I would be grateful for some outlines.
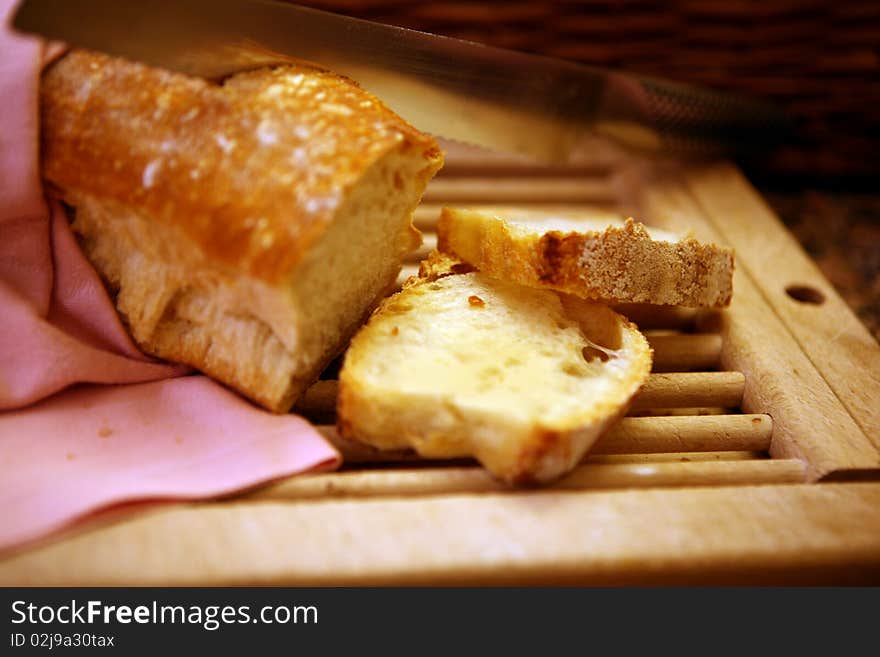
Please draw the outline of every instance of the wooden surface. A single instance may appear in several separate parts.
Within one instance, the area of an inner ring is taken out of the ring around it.
[[[93,530],[0,562],[0,581],[5,584],[118,585],[374,584],[549,583],[610,584],[880,583],[880,484],[856,483],[631,490],[612,492],[551,492],[354,499],[311,502],[247,502],[201,505],[180,505]]]
[[[880,383],[880,351],[873,336],[820,273],[819,269],[798,246],[796,241],[737,170],[729,165],[718,165],[688,172],[688,185],[695,199],[724,241],[736,248],[738,265],[749,273],[752,279],[759,283],[761,293],[866,436],[880,451],[880,400],[876,397]],[[788,293],[794,286],[819,293],[810,301],[799,300]]]
[[[408,452],[383,453],[339,439],[334,427],[336,384],[332,367],[298,406],[340,449],[346,462],[338,473],[295,477],[227,500],[118,510],[98,516],[68,535],[0,557],[0,584],[207,584],[520,583],[880,583],[880,453],[876,443],[880,384],[871,368],[880,351],[858,328],[827,340],[833,317],[850,329],[853,316],[842,313],[839,299],[736,170],[726,165],[695,168],[639,160],[601,147],[586,161],[545,170],[520,160],[452,148],[448,166],[415,217],[430,244],[432,224],[442,203],[513,202],[539,207],[624,212],[738,248],[733,303],[728,310],[705,310],[620,306],[645,331],[657,355],[654,372],[625,417],[615,424],[571,475],[547,490],[508,490],[467,460],[431,462]],[[822,291],[826,306],[802,310],[779,288],[794,280]],[[837,484],[834,479],[868,480]]]
[[[774,433],[770,454],[782,458],[799,458],[806,461],[810,478],[876,476],[880,471],[880,453],[874,441],[879,423],[870,417],[865,425],[874,429],[866,432],[833,389],[843,387],[842,377],[854,376],[864,388],[864,398],[880,400],[880,381],[875,374],[836,369],[829,378],[822,375],[835,367],[827,361],[851,362],[850,345],[839,341],[823,346],[821,353],[806,352],[779,314],[785,314],[776,292],[780,279],[789,280],[790,268],[804,256],[779,222],[752,223],[755,216],[760,220],[768,211],[754,194],[745,194],[739,174],[734,168],[719,165],[728,175],[728,185],[718,184],[711,190],[702,184],[708,168],[668,171],[641,171],[642,179],[636,185],[642,211],[667,227],[682,230],[689,228],[699,237],[722,243],[730,243],[720,231],[737,231],[732,226],[739,221],[747,222],[777,255],[753,273],[748,264],[766,261],[767,255],[743,243],[737,253],[733,301],[728,311],[701,319],[704,329],[711,325],[722,334],[721,366],[743,372],[746,381],[742,409],[747,412],[766,412],[774,418]],[[838,306],[844,304],[816,270],[797,280],[822,289],[829,303]],[[712,194],[725,200],[714,199],[713,204],[740,207],[728,216],[709,216],[695,199]],[[863,349],[880,354],[880,347],[868,336]],[[813,361],[820,362],[821,372]]]
[[[880,194],[875,184],[864,190],[848,190],[837,181],[829,181],[824,188],[817,185],[783,185],[759,179],[756,183],[774,212],[797,239],[805,251],[876,339],[880,341]]]
[[[578,466],[564,478],[547,487],[547,490],[583,490],[701,486],[715,486],[803,482],[805,477],[804,463],[796,459],[756,459],[753,454],[745,458],[694,460],[667,461],[661,458],[653,462],[644,455],[633,455],[632,463],[606,461]],[[509,487],[490,476],[482,467],[466,467],[377,469],[297,477],[253,493],[248,499],[323,500],[335,498],[409,497],[509,491]]]

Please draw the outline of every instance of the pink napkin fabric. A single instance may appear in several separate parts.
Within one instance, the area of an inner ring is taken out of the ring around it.
[[[0,116],[0,551],[46,536],[86,515],[122,502],[213,497],[300,472],[335,468],[341,460],[338,453],[308,421],[294,415],[279,416],[263,411],[202,375],[190,375],[186,368],[158,362],[142,354],[127,334],[97,274],[80,252],[62,209],[55,201],[48,205],[42,191],[38,165],[38,81],[45,54],[44,43],[12,33],[6,25],[17,0],[0,0],[0,96],[3,100]]]

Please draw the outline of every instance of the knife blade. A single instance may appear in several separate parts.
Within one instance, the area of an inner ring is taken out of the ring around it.
[[[282,2],[258,0],[23,0],[12,21],[17,30],[196,76],[219,78],[248,68],[292,62],[320,66],[353,79],[418,128],[435,135],[503,151],[523,154],[545,161],[565,161],[580,150],[591,134],[607,135],[634,149],[691,153],[730,153],[764,147],[780,138],[788,128],[788,118],[776,108],[763,102],[664,80],[638,76],[348,17]]]

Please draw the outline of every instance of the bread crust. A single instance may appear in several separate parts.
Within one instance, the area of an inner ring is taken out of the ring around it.
[[[252,71],[215,83],[84,51],[72,51],[48,70],[41,83],[42,173],[52,192],[73,207],[73,226],[85,254],[102,276],[131,335],[146,353],[189,365],[226,384],[270,410],[283,413],[342,349],[399,273],[402,257],[422,241],[410,218],[427,183],[443,162],[435,139],[414,129],[350,80],[320,70],[290,66]]]
[[[496,212],[443,208],[437,227],[439,249],[454,255],[490,275],[529,286],[547,288],[609,303],[645,303],[671,305],[722,307],[729,305],[732,295],[733,249],[712,244],[704,244],[688,236],[674,242],[653,239],[644,225],[629,218],[620,226],[610,226],[602,230],[525,232],[512,229],[503,210]]]
[[[405,340],[404,330],[396,330],[403,314],[418,313],[424,295],[434,294],[435,282],[479,276],[454,258],[434,252],[422,265],[420,276],[411,278],[399,293],[383,301],[351,343],[340,374],[337,407],[337,426],[340,436],[386,450],[413,449],[428,458],[476,457],[496,478],[516,486],[546,483],[561,477],[580,462],[586,452],[625,411],[650,372],[653,352],[635,324],[603,305],[559,295],[564,307],[573,308],[571,316],[579,315],[585,335],[602,336],[603,341],[626,354],[629,364],[611,393],[587,400],[561,421],[536,416],[525,422],[511,418],[510,409],[500,408],[488,414],[440,393],[417,393],[394,384],[390,371],[378,386],[366,372],[366,360],[379,350],[389,350],[385,340]],[[486,354],[486,358],[499,367],[511,353]],[[388,367],[393,370],[393,354],[388,351]],[[482,308],[473,312],[490,312]],[[556,295],[549,291],[540,294]]]
[[[333,219],[335,211],[365,170],[392,148],[412,149],[423,153],[426,181],[439,168],[442,155],[434,139],[414,129],[375,98],[346,78],[316,69],[289,66],[245,72],[217,83],[76,49],[53,64],[43,76],[40,93],[42,174],[63,198],[74,205],[77,195],[97,196],[181,228],[208,259],[274,284],[287,276]]]

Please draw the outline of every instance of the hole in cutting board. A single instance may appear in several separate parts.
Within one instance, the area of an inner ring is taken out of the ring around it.
[[[785,290],[789,297],[797,301],[804,303],[816,305],[821,305],[825,300],[824,295],[814,287],[801,285],[789,285]]]

